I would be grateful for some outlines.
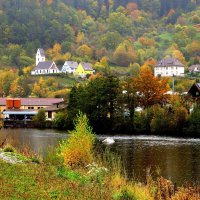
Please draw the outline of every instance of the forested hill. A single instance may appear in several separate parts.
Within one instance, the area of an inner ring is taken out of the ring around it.
[[[49,59],[54,59],[60,66],[66,59],[71,59],[79,61],[89,61],[95,63],[105,57],[111,65],[124,66],[128,66],[132,63],[142,65],[146,60],[151,59],[157,60],[165,56],[169,55],[177,57],[186,65],[196,64],[200,62],[200,29],[198,25],[200,22],[200,0],[8,0],[0,0],[0,66],[15,66],[19,68],[34,64],[34,59],[35,53],[38,47],[44,48]]]

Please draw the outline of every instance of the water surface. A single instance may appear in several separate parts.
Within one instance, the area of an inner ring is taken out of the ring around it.
[[[150,167],[154,176],[159,170],[160,175],[173,181],[179,184],[186,182],[196,182],[200,180],[200,139],[196,139],[190,138],[189,139],[168,137],[150,136],[109,136],[115,140],[115,143],[109,146],[102,144],[102,142],[107,136],[101,134],[98,138],[101,150],[107,148],[121,156],[121,160],[122,159],[125,166],[126,171],[129,178],[134,178],[145,182],[145,173],[146,169]],[[0,132],[0,137],[4,137],[7,136],[11,138],[13,142],[16,146],[20,147],[24,145],[28,145],[36,152],[38,152],[44,155],[50,145],[51,146],[56,147],[62,139],[69,137],[65,133],[54,130],[23,129],[2,129]]]

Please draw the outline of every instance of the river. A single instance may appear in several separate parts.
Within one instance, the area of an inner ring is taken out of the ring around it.
[[[200,179],[200,139],[195,139],[191,138],[189,139],[168,137],[150,136],[111,136],[115,141],[115,143],[107,147],[104,144],[100,145],[102,149],[109,148],[111,151],[116,153],[122,158],[128,177],[143,181],[145,180],[145,170],[150,167],[153,175],[158,171],[160,171],[160,175],[177,183],[178,184],[182,184],[186,182],[198,182]],[[21,129],[1,129],[0,134],[0,138],[7,136],[9,137],[14,146],[20,147],[24,145],[28,145],[34,151],[43,155],[45,154],[49,146],[56,147],[61,140],[67,138],[68,136],[62,132],[55,130]],[[100,135],[98,137],[99,143],[108,136]]]

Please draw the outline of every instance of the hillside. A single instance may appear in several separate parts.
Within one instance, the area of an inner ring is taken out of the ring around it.
[[[54,59],[61,65],[65,59],[69,59],[89,61],[95,62],[106,56],[110,63],[119,66],[129,66],[130,63],[137,63],[141,66],[148,58],[159,59],[167,55],[172,55],[177,57],[185,64],[189,65],[199,62],[200,40],[200,35],[195,25],[200,23],[200,1],[183,0],[179,1],[155,0],[126,0],[122,1],[116,0],[111,1],[105,0],[84,0],[78,1],[74,0],[21,0],[17,1],[13,0],[9,1],[5,0],[1,0],[0,5],[0,15],[1,19],[0,24],[1,29],[0,36],[0,62],[1,66],[16,66],[19,68],[33,64],[35,53],[38,47],[43,47],[46,51],[49,59]]]

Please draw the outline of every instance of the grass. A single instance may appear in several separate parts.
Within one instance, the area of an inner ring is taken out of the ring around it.
[[[0,199],[71,199],[69,200],[78,199],[82,200],[87,199],[111,199],[109,188],[106,187],[102,188],[99,184],[95,185],[95,187],[93,183],[86,184],[82,184],[82,181],[80,181],[81,177],[77,172],[68,172],[65,178],[59,174],[58,175],[57,167],[49,165],[42,164],[38,165],[29,164],[23,165],[13,165],[5,163],[0,160],[0,186],[1,190],[0,195]]]
[[[159,177],[154,181],[151,175],[150,168],[146,171],[146,184],[127,180],[126,175],[125,175],[120,158],[106,150],[101,157],[94,153],[93,163],[84,162],[78,163],[75,168],[65,162],[66,157],[75,160],[79,159],[80,155],[85,156],[88,154],[77,154],[70,145],[73,144],[69,142],[60,149],[56,150],[50,150],[47,158],[40,162],[34,164],[31,162],[26,162],[15,164],[9,164],[1,160],[0,161],[0,199],[17,199],[54,199],[85,200],[167,200],[195,200],[200,199],[200,188],[198,184],[196,187],[187,186],[178,188],[169,180]],[[84,115],[79,115],[74,132],[74,136],[76,143],[80,138],[79,145],[76,149],[81,148],[80,151],[85,151],[87,146],[86,136],[91,134],[91,130]],[[29,148],[25,148],[21,150],[21,154],[15,151],[9,152],[5,152],[12,155],[12,156],[17,155],[18,159],[33,158],[34,154]],[[83,150],[80,144],[83,140],[86,146]],[[70,152],[69,154],[59,154],[62,150]],[[88,148],[90,151],[90,144]],[[76,135],[80,137],[75,137]]]
[[[120,166],[113,168],[111,167],[107,170],[100,165],[104,162],[98,164],[94,163],[88,166],[73,170],[64,166],[60,161],[55,164],[43,162],[39,164],[28,163],[20,164],[9,164],[0,160],[0,199],[51,199],[88,200],[112,200],[169,200],[197,200],[200,196],[200,190],[199,186],[193,187],[189,186],[177,188],[174,186],[172,182],[161,177],[153,180],[149,173],[147,176],[147,184],[127,180],[119,170]],[[115,162],[119,165],[118,161],[113,158],[109,165],[113,166]],[[112,155],[108,156],[108,152],[106,152],[106,157],[110,159]]]

